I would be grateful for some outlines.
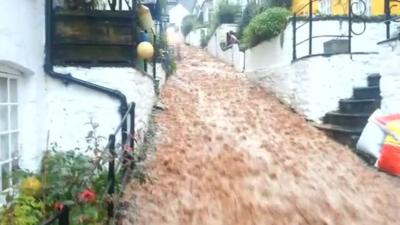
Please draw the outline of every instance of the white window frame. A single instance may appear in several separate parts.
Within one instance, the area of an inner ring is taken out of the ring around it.
[[[7,106],[7,121],[8,125],[5,131],[0,131],[0,135],[8,135],[8,158],[4,160],[0,161],[0,192],[7,192],[12,195],[12,186],[15,184],[11,176],[8,180],[7,189],[3,188],[4,184],[3,183],[3,166],[8,164],[8,171],[10,176],[13,171],[14,167],[13,163],[17,163],[18,166],[20,147],[20,125],[20,115],[19,117],[20,112],[19,85],[20,81],[17,75],[11,74],[13,73],[5,72],[0,70],[0,78],[7,78],[7,102],[0,102],[0,106]],[[12,118],[11,109],[12,106],[17,106],[17,113],[16,117],[17,125],[16,123],[17,129],[11,129]],[[10,86],[11,80],[16,80],[16,102],[11,102],[11,90]],[[13,146],[12,135],[17,134],[17,142],[15,147],[17,148],[17,154],[13,155],[14,151]],[[0,194],[0,204],[5,204],[5,196]]]

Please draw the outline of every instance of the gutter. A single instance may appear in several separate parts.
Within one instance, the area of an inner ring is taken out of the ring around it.
[[[51,48],[52,44],[52,32],[53,24],[51,18],[53,7],[52,0],[46,0],[45,11],[45,30],[46,34],[45,51],[45,59],[44,70],[47,75],[53,78],[61,81],[66,85],[70,83],[93,90],[119,100],[120,103],[119,112],[122,121],[124,115],[128,109],[128,105],[126,96],[121,92],[117,90],[102,86],[80,79],[74,77],[70,74],[65,74],[54,71],[54,67],[51,62],[52,56]],[[121,131],[122,135],[122,143],[125,143],[127,139],[127,121],[122,123]]]

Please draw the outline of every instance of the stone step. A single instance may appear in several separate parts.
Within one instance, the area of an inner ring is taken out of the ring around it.
[[[337,141],[354,149],[362,131],[362,128],[357,128],[341,126],[329,124],[314,124],[317,128],[322,130],[329,136]]]
[[[371,113],[375,111],[376,109],[380,107],[380,100],[376,99],[355,99],[351,98],[349,99],[341,99],[339,102],[339,108],[340,112],[345,113]]]
[[[370,98],[376,99],[380,99],[380,90],[379,86],[373,86],[371,87],[354,87],[353,90],[353,98],[358,99],[372,99]]]
[[[346,127],[351,127],[355,129],[363,128],[366,124],[370,115],[370,113],[345,113],[334,111],[330,112],[329,112],[324,116],[323,121],[326,124],[336,125]]]
[[[364,128],[356,128],[347,126],[343,126],[331,124],[316,124],[315,122],[314,126],[322,130],[328,131],[341,133],[345,134],[360,135],[363,129]]]
[[[368,83],[368,87],[380,86],[380,82],[381,76],[379,73],[372,73],[368,75],[367,79]]]

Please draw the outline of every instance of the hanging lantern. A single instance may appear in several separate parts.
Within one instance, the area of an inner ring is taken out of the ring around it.
[[[152,58],[154,54],[154,50],[153,46],[150,42],[144,41],[145,42],[141,42],[137,47],[137,49],[138,57],[142,59],[146,59],[147,60]]]

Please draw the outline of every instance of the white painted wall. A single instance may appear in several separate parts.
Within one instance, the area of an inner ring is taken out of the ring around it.
[[[46,123],[39,118],[46,118],[45,109],[45,102],[42,100],[45,95],[44,74],[42,67],[44,59],[44,0],[0,0],[0,7],[1,11],[0,16],[0,52],[0,64],[6,65],[23,72],[18,78],[20,107],[19,117],[20,135],[20,153],[22,157],[20,163],[24,167],[31,167],[38,164],[40,160],[40,153],[45,148],[46,142]]]
[[[73,149],[77,147],[85,149],[86,144],[84,138],[89,130],[85,123],[89,122],[91,118],[100,125],[99,130],[99,135],[107,137],[113,131],[120,122],[120,117],[118,111],[119,105],[119,101],[104,94],[100,93],[72,84],[66,86],[59,81],[48,78],[47,83],[48,90],[47,103],[49,115],[48,118],[49,123],[48,128],[50,132],[50,143],[55,142],[65,150]],[[128,68],[94,68],[64,67],[58,67],[54,70],[61,73],[70,73],[75,77],[89,82],[120,91],[127,96],[128,103],[136,101],[136,129],[141,131],[145,129],[155,98],[153,82],[151,77],[145,75],[134,69]]]
[[[170,19],[170,23],[172,23],[179,28],[180,31],[181,27],[182,21],[184,17],[190,14],[190,13],[185,7],[180,4],[178,4],[172,8],[169,12]]]
[[[381,81],[381,95],[383,99],[382,102],[381,107],[384,112],[393,113],[400,113],[400,71],[399,67],[400,57],[400,41],[390,42],[392,43],[382,44],[381,47],[379,65],[379,70],[382,76]]]
[[[292,64],[292,27],[289,23],[286,30],[278,37],[260,44],[241,53],[236,44],[231,50],[223,51],[218,44],[225,41],[225,34],[234,27],[229,24],[221,25],[209,42],[206,51],[231,65],[238,71],[245,71],[250,79],[271,90],[284,102],[292,107],[300,114],[313,121],[320,122],[320,118],[324,116],[326,112],[337,109],[339,99],[352,97],[353,86],[367,86],[366,78],[368,73],[380,72],[382,76],[382,82],[381,86],[383,99],[382,109],[388,112],[400,112],[400,75],[396,66],[400,60],[400,46],[399,42],[383,45],[376,44],[385,38],[385,25],[381,23],[367,23],[367,28],[364,34],[353,37],[352,48],[354,52],[376,52],[380,54],[370,55],[353,55],[352,59],[347,55],[338,55],[330,57],[314,57],[298,61]],[[314,35],[341,34],[346,35],[348,31],[348,26],[347,22],[329,21],[318,21],[313,24]],[[313,40],[313,54],[323,53],[323,43],[333,38],[321,38]],[[308,55],[308,42],[297,47],[297,57]],[[308,37],[308,26],[303,26],[297,36],[298,43]],[[354,24],[354,31],[362,30],[362,24]],[[304,21],[299,21],[297,26],[301,25]]]
[[[202,31],[205,36],[207,33],[207,28],[200,28],[195,30],[194,30],[189,33],[185,38],[185,43],[189,44],[190,45],[196,47],[200,47],[201,45],[201,43]]]
[[[44,59],[45,27],[44,0],[0,0],[0,7],[1,11],[0,18],[0,65],[1,69],[8,68],[18,73],[20,109],[19,113],[20,137],[20,164],[23,168],[36,169],[40,162],[42,154],[46,148],[47,132],[51,133],[49,142],[57,142],[61,149],[85,148],[85,136],[90,129],[86,124],[92,116],[95,122],[99,123],[99,135],[108,136],[111,131],[118,125],[120,118],[118,111],[119,103],[118,101],[105,95],[73,84],[67,86],[60,81],[47,76],[43,70]],[[128,97],[128,101],[136,101],[136,120],[137,130],[144,129],[151,111],[155,97],[152,79],[136,70],[131,68],[94,68],[58,67],[57,72],[69,72],[78,78],[111,88],[118,89]],[[158,69],[161,73],[157,75],[163,81],[163,73]]]

